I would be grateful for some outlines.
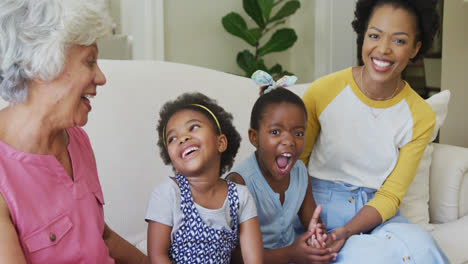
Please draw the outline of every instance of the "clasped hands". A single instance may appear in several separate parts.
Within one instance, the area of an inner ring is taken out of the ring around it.
[[[310,236],[305,243],[310,247],[321,249],[329,249],[333,256],[333,260],[336,260],[337,254],[343,246],[346,239],[346,231],[342,226],[336,229],[329,235],[327,235],[326,228],[322,223],[319,223],[319,219],[322,207],[322,206],[318,204],[309,223],[308,230]]]

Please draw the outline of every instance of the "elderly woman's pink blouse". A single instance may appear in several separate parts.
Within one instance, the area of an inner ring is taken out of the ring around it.
[[[86,134],[79,126],[67,130],[69,137],[68,151],[72,162],[74,180],[72,180],[64,169],[54,156],[32,154],[19,151],[0,141],[0,191],[7,204],[26,259],[28,263],[105,263],[114,263],[102,238],[104,227],[103,204],[104,202],[90,143]]]

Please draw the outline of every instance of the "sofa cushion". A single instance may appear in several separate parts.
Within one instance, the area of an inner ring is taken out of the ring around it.
[[[459,263],[468,263],[468,255],[466,250],[468,242],[468,238],[465,234],[467,233],[468,219],[468,215],[461,218],[456,220],[455,220],[449,224],[441,224],[439,225],[435,224],[436,228],[431,234],[437,242],[440,247],[450,260],[450,263],[458,264]]]
[[[408,218],[413,223],[418,224],[428,231],[434,230],[430,224],[429,213],[429,180],[430,166],[432,161],[433,145],[430,143],[423,154],[420,164],[414,179],[407,192],[400,206],[402,215]],[[438,132],[446,117],[448,108],[448,104],[450,97],[450,91],[446,90],[434,95],[425,101],[434,109],[436,117],[436,122],[432,137],[431,137],[430,142],[432,142],[437,136]]]
[[[448,105],[450,97],[450,92],[449,90],[445,90],[432,96],[425,101],[433,108],[433,109],[436,115],[436,124],[430,142],[434,141],[437,136],[439,130],[446,118],[448,110]]]

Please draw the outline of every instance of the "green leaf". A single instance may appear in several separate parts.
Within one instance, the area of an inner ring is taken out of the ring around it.
[[[272,75],[277,73],[280,74],[283,70],[282,71],[282,66],[279,64],[274,65],[271,69],[270,68],[268,72]]]
[[[285,70],[282,72],[282,76],[289,75],[287,76],[292,76],[295,74],[290,72],[289,72]]]
[[[262,37],[262,29],[258,28],[252,28],[254,29],[249,29],[248,31],[251,36],[251,37],[255,39],[255,43],[256,42]]]
[[[260,28],[264,28],[265,27],[265,23],[261,8],[260,7],[258,3],[258,0],[243,0],[243,7],[245,11],[256,23]]]
[[[255,71],[260,70],[267,71],[267,67],[265,66],[264,61],[263,59],[259,59],[253,66],[246,74],[246,77],[251,78],[251,77]]]
[[[255,62],[253,54],[249,51],[248,50],[244,50],[244,51],[238,53],[236,59],[237,63],[241,69],[243,69],[246,73],[247,74],[249,73],[251,69],[255,67]]]
[[[275,81],[279,80],[281,78],[287,75],[290,76],[294,75],[294,74],[289,72],[285,70],[284,71],[276,72],[272,72],[271,75]]]
[[[270,22],[282,19],[291,15],[295,13],[296,11],[300,6],[300,2],[296,0],[292,0],[283,5],[279,11],[278,11],[274,17],[270,19]]]
[[[268,42],[258,50],[258,56],[262,57],[267,54],[272,52],[276,52],[283,51],[287,49],[293,45],[297,39],[297,35],[293,29],[285,28],[279,30],[275,32]]]
[[[267,69],[262,58],[257,61],[255,61],[254,55],[249,51],[248,50],[244,50],[244,51],[238,53],[237,58],[237,63],[241,69],[243,69],[246,77],[250,78],[253,73],[257,70],[262,70],[267,71]]]
[[[279,1],[275,1],[273,6],[275,7],[276,6],[285,0],[277,0]]]
[[[252,70],[251,76],[256,70],[261,70],[266,71],[268,70],[264,63],[264,60],[263,59],[259,59],[256,63],[256,67]]]
[[[266,21],[267,19],[267,22],[270,16],[271,12],[271,11],[274,5],[274,0],[257,0],[261,10]]]
[[[277,22],[273,24],[274,25],[270,27],[270,29],[282,24],[285,24],[286,20],[284,18],[283,20],[277,21]]]
[[[247,29],[247,25],[244,19],[238,14],[234,12],[231,12],[222,18],[222,24],[226,31],[244,40],[248,43],[253,46],[255,46],[259,38],[256,32],[252,32]]]
[[[278,25],[283,24],[285,23],[285,19],[284,19],[282,20],[281,20],[277,22],[271,26],[265,29],[265,32],[264,30],[263,35],[265,35],[271,30],[278,26]]]

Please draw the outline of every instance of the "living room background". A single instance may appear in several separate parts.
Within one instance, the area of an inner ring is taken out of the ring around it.
[[[111,10],[116,21],[116,34],[131,36],[131,59],[162,60],[195,65],[235,74],[242,74],[242,70],[235,63],[236,52],[246,47],[243,41],[226,33],[221,24],[221,17],[231,11],[242,12],[242,1],[224,0],[207,0],[201,1],[179,0],[108,0]],[[353,57],[345,57],[352,36],[350,25],[348,30],[341,28],[342,25],[348,25],[352,18],[354,0],[301,0],[301,6],[286,25],[295,29],[299,38],[293,47],[283,52],[270,54],[266,60],[278,61],[299,77],[298,83],[306,83],[326,74],[348,65],[354,65]],[[468,124],[466,117],[468,110],[468,75],[465,71],[468,67],[468,33],[465,29],[468,25],[468,2],[463,0],[444,0],[444,14],[442,44],[442,59],[441,90],[449,89],[452,93],[447,120],[441,129],[440,142],[461,146],[468,147]],[[251,26],[254,21],[249,21]],[[116,52],[120,55],[125,53]]]

